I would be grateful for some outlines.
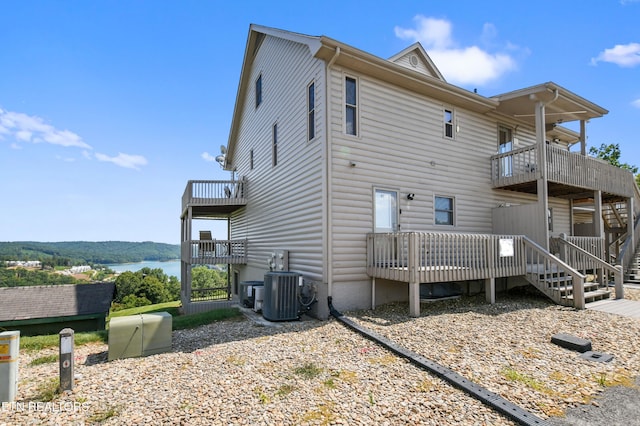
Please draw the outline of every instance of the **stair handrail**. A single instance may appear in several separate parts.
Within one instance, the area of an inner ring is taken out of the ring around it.
[[[565,234],[561,234],[557,241],[566,248],[573,251],[573,252],[585,257],[599,267],[593,269],[598,269],[600,268],[614,275],[615,295],[615,299],[621,299],[624,297],[623,274],[623,268],[619,265],[612,265],[598,257],[567,240]],[[568,255],[565,251],[564,255],[566,260]]]
[[[523,241],[525,248],[529,248],[538,255],[543,257],[549,263],[556,266],[558,272],[562,272],[571,277],[574,297],[573,304],[576,309],[585,309],[584,284],[586,276],[581,273],[565,262],[548,251],[537,243],[526,236],[523,236]]]
[[[621,248],[618,258],[616,260],[616,264],[622,267],[626,271],[629,267],[632,261],[639,243],[640,241],[640,214],[634,220],[632,239],[627,232],[627,237]]]

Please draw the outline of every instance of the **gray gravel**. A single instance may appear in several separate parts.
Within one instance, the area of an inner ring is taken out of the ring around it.
[[[576,426],[590,426],[597,425],[620,426],[631,426],[640,424],[640,378],[636,380],[635,387],[615,386],[604,390],[602,394],[595,399],[592,404],[584,405],[568,409],[565,417],[559,418],[552,418],[548,420],[552,425],[561,426],[569,425]]]
[[[77,381],[72,393],[57,396],[47,405],[29,405],[43,400],[42,386],[57,376],[57,363],[29,366],[33,359],[58,352],[52,349],[20,355],[20,383],[16,404],[0,407],[0,425],[43,424],[107,424],[320,425],[324,424],[375,425],[444,425],[510,425],[514,423],[460,391],[332,320],[322,322],[310,319],[267,326],[245,318],[174,332],[171,353],[106,362],[107,345],[93,344],[75,348]],[[482,298],[467,298],[423,305],[421,318],[409,318],[407,304],[393,304],[371,311],[349,312],[350,318],[409,349],[450,368],[538,416],[558,424],[613,424],[629,412],[611,408],[624,406],[609,399],[609,392],[638,400],[632,385],[640,373],[640,321],[592,311],[578,311],[553,305],[543,299],[522,296],[501,298],[495,305],[487,305]],[[581,359],[577,354],[550,343],[551,335],[562,332],[591,340],[595,350],[615,355],[610,363],[597,363]],[[621,390],[611,386],[622,383]]]

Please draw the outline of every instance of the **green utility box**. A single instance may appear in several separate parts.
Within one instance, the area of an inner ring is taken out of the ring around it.
[[[108,356],[109,361],[116,359],[145,356],[171,351],[172,339],[172,316],[166,312],[160,312],[158,313],[144,314],[112,318],[109,323],[108,344],[109,347]]]

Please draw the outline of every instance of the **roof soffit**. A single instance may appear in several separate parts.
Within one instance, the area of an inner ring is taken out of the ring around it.
[[[423,73],[381,58],[324,36],[320,38],[323,45],[315,56],[328,62],[334,59],[334,64],[348,68],[364,75],[368,75],[404,88],[414,92],[422,94],[455,106],[464,107],[474,111],[484,113],[495,109],[498,103],[496,100],[479,95]],[[338,47],[341,52],[335,57]]]
[[[601,117],[609,112],[607,110],[575,94],[552,82],[542,84],[492,97],[494,99],[500,101],[496,112],[533,126],[535,125],[535,106],[538,101],[546,103],[545,110],[545,119],[547,123],[559,124],[565,122],[584,120]],[[554,100],[556,90],[559,95]]]

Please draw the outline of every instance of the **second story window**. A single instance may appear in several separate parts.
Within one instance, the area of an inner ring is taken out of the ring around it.
[[[308,139],[309,141],[315,138],[315,84],[312,82],[308,87],[307,93],[308,109]]]
[[[274,167],[278,164],[278,153],[277,149],[278,139],[278,127],[276,122],[273,126],[272,133],[272,161]]]
[[[350,77],[346,77],[345,80],[345,133],[351,135],[357,135],[357,83],[356,79]]]
[[[250,170],[253,170],[254,166],[254,152],[252,148],[250,151]]]
[[[262,102],[262,75],[260,74],[257,79],[255,83],[255,96],[256,108],[260,107],[259,106]]]
[[[447,138],[454,139],[454,113],[453,109],[448,109],[444,108],[444,136]]]

